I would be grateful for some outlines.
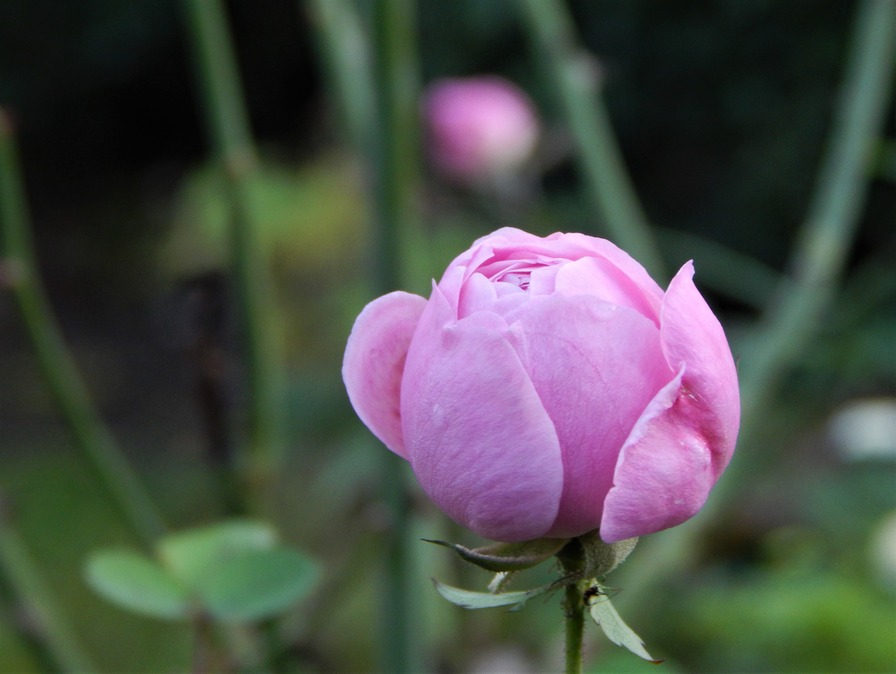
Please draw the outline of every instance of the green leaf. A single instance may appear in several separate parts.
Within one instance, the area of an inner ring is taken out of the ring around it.
[[[594,621],[601,627],[608,639],[617,645],[622,646],[640,657],[653,663],[658,663],[663,661],[654,659],[645,649],[643,640],[622,620],[607,596],[602,592],[603,588],[596,586],[600,593],[590,604],[590,614]]]
[[[545,593],[556,588],[553,584],[542,586],[531,590],[492,594],[465,590],[444,584],[435,579],[432,579],[436,589],[441,596],[455,605],[469,609],[491,608],[505,606],[511,606],[511,610],[519,610],[531,598]]]
[[[493,572],[502,572],[517,571],[530,568],[548,559],[561,550],[569,539],[542,538],[518,543],[499,543],[474,549],[470,549],[461,545],[437,540],[423,539],[428,542],[450,548],[463,559],[480,567]]]
[[[157,563],[138,553],[127,550],[111,550],[93,553],[86,564],[85,575],[88,584],[102,597],[122,607],[144,615],[169,619],[182,619],[188,616],[190,608],[189,595],[183,587]]]
[[[221,561],[207,576],[196,580],[198,594],[203,606],[213,617],[226,622],[248,622],[271,617],[287,609],[296,602],[310,593],[319,575],[318,566],[307,557],[294,550],[283,548],[249,551]]]
[[[162,538],[157,547],[159,557],[170,572],[188,588],[194,588],[224,561],[247,552],[272,549],[277,543],[276,531],[270,525],[264,522],[249,520],[234,520],[209,526],[171,534]]]

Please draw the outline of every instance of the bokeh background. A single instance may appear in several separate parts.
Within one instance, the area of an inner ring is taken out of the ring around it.
[[[225,389],[238,422],[243,392],[227,260],[225,192],[212,167],[184,24],[176,2],[9,0],[0,3],[0,101],[15,121],[41,273],[65,335],[104,418],[174,529],[206,524],[228,514],[206,452],[208,441],[198,383],[197,342],[211,329],[224,357]],[[785,363],[747,445],[738,449],[736,485],[724,491],[725,502],[686,526],[700,531],[652,578],[653,554],[669,556],[679,532],[664,532],[643,543],[609,584],[620,587],[616,605],[669,672],[883,672],[896,670],[896,257],[896,155],[892,98],[884,133],[868,166],[867,198],[838,285],[811,338]],[[792,262],[833,121],[858,3],[844,0],[700,1],[572,0],[568,5],[581,41],[595,57],[602,90],[627,167],[670,269],[694,257],[698,283],[732,338],[741,373],[752,366],[740,356]],[[272,269],[286,346],[288,453],[272,491],[274,520],[285,541],[317,558],[326,572],[317,592],[283,618],[284,671],[379,671],[379,637],[389,618],[380,609],[383,507],[378,480],[386,451],[365,430],[348,406],[339,371],[346,336],[359,309],[372,298],[369,170],[343,125],[309,6],[286,0],[226,3],[261,166],[254,184],[261,239]],[[0,482],[5,520],[20,534],[63,615],[101,670],[111,672],[185,671],[193,645],[190,625],[134,616],[96,596],[82,579],[84,560],[93,549],[137,542],[73,445],[51,401],[9,292],[0,293]],[[420,293],[470,241],[506,223],[544,234],[559,230],[606,234],[585,200],[554,86],[526,33],[517,4],[506,0],[418,0],[416,14],[419,81],[494,72],[513,80],[536,101],[545,129],[539,155],[511,199],[451,185],[422,163],[418,202],[420,240],[414,265],[425,272],[406,288]],[[425,671],[553,671],[562,663],[562,615],[557,601],[534,602],[520,613],[464,612],[437,598],[428,576],[484,590],[487,575],[458,568],[448,550],[416,544],[417,639]],[[0,572],[0,672],[53,671],[13,582]],[[609,644],[591,625],[586,662],[597,671],[642,671],[651,666]],[[420,537],[476,542],[450,526],[422,497],[413,499],[412,527]]]

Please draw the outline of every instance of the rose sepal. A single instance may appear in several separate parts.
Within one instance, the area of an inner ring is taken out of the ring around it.
[[[569,543],[569,539],[547,538],[540,538],[528,541],[513,543],[499,543],[472,549],[461,545],[439,540],[422,539],[428,542],[451,549],[462,559],[479,567],[497,573],[505,573],[524,570],[535,566],[556,555]]]
[[[508,606],[510,611],[515,611],[521,609],[529,599],[559,588],[558,583],[553,583],[534,588],[529,590],[500,593],[485,593],[466,590],[442,583],[435,579],[431,580],[440,595],[451,603],[466,609],[478,609]]]
[[[599,626],[610,641],[617,645],[625,648],[634,654],[654,664],[658,664],[664,661],[653,658],[646,649],[643,641],[622,619],[611,602],[605,587],[596,580],[592,579],[588,581],[580,581],[584,585],[583,596],[593,621]]]
[[[600,537],[598,530],[594,530],[570,540],[556,555],[561,564],[570,577],[579,579],[592,578],[602,578],[619,566],[630,554],[638,542],[638,538],[626,539],[612,543],[606,543]]]

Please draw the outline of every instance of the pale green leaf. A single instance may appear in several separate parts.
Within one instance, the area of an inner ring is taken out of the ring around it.
[[[608,597],[604,594],[599,594],[590,605],[590,612],[591,616],[604,632],[608,639],[615,644],[626,648],[633,653],[646,660],[656,663],[661,661],[655,660],[645,649],[643,640],[623,621]]]
[[[250,622],[274,616],[284,611],[309,594],[319,575],[319,569],[312,560],[296,551],[285,548],[249,551],[222,561],[206,576],[197,580],[196,588],[203,606],[215,618],[227,622]]]
[[[167,569],[186,586],[192,589],[224,561],[251,551],[268,550],[274,547],[277,541],[276,533],[272,526],[264,522],[251,520],[233,520],[212,525],[171,534],[162,538],[157,547],[158,555]]]
[[[466,590],[447,585],[433,579],[436,590],[445,599],[458,606],[469,609],[477,609],[510,606],[512,610],[518,610],[531,598],[545,593],[556,588],[552,585],[545,585],[531,590],[492,594]]]
[[[110,550],[94,553],[88,560],[85,570],[85,576],[88,583],[98,594],[113,603],[138,613],[158,618],[181,619],[188,617],[190,607],[189,596],[186,590],[156,562],[131,550]]]

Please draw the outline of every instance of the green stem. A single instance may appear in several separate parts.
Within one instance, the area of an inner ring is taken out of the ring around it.
[[[368,140],[367,147],[373,151],[374,192],[376,292],[380,294],[407,286],[406,279],[415,278],[412,270],[416,215],[415,211],[418,177],[417,100],[419,87],[414,39],[415,0],[376,0],[373,6],[374,74],[377,96],[373,137]],[[420,635],[411,633],[419,617],[412,585],[414,574],[412,539],[410,533],[410,500],[404,481],[404,474],[392,456],[384,453],[382,494],[390,513],[392,525],[385,538],[385,586],[382,652],[383,670],[398,673],[420,671],[422,664]]]
[[[361,150],[371,138],[370,123],[375,104],[375,93],[373,89],[373,76],[370,70],[370,45],[355,4],[352,0],[306,0],[308,14],[315,28],[314,32],[327,74],[327,82],[331,87],[333,96],[338,100],[345,127],[352,142]]]
[[[566,587],[564,606],[566,620],[565,625],[565,674],[581,674],[583,667],[584,602],[582,594],[577,583],[572,583]]]
[[[530,38],[543,56],[545,67],[557,91],[562,113],[574,138],[586,193],[592,206],[610,235],[659,280],[663,275],[662,258],[625,167],[621,152],[614,134],[608,112],[598,90],[599,76],[597,61],[578,44],[572,20],[564,3],[559,0],[518,0],[523,13]]]
[[[869,161],[880,134],[893,86],[896,39],[896,4],[890,0],[866,0],[860,4],[851,39],[845,75],[835,115],[831,138],[820,170],[815,194],[792,257],[792,276],[779,282],[778,300],[770,306],[753,336],[745,344],[741,359],[742,428],[738,445],[756,452],[756,437],[762,429],[761,421],[790,362],[811,340],[831,299],[844,264],[867,191]],[[708,501],[700,518],[669,536],[650,542],[651,546],[630,569],[639,573],[622,599],[637,608],[656,584],[691,555],[701,534],[717,515],[755,482],[746,474],[775,457],[756,453],[752,461],[737,460],[737,455]]]
[[[36,640],[49,654],[59,671],[74,672],[86,672],[99,671],[81,645],[72,627],[59,610],[52,593],[44,582],[19,533],[13,526],[0,495],[0,565],[30,621],[32,630],[36,630]]]
[[[16,301],[41,370],[56,404],[74,438],[75,443],[104,487],[139,537],[149,546],[165,531],[161,516],[97,411],[54,317],[39,276],[29,224],[24,187],[21,180],[17,149],[11,121],[4,111],[0,109],[0,254],[3,270]]]
[[[834,117],[832,134],[820,170],[807,218],[801,230],[792,259],[792,278],[782,282],[777,299],[768,310],[742,359],[751,363],[742,376],[744,418],[755,422],[793,357],[801,351],[814,333],[821,317],[830,302],[843,269],[867,194],[871,164],[893,89],[893,76],[896,63],[896,4],[890,0],[866,0],[860,4],[849,51],[845,75]]]
[[[759,311],[763,309],[779,287],[782,278],[779,272],[754,258],[734,250],[724,245],[706,238],[679,230],[656,228],[656,234],[668,260],[694,260],[700,285],[713,290],[727,297],[741,302]]]
[[[237,309],[244,341],[243,347],[246,370],[248,444],[246,462],[237,462],[238,468],[244,469],[243,482],[252,495],[262,494],[264,485],[273,477],[282,454],[284,368],[278,321],[271,291],[272,284],[258,233],[258,223],[252,204],[251,182],[258,170],[258,159],[252,140],[230,36],[220,0],[184,0],[183,5],[193,49],[208,133],[218,159],[222,162],[231,206],[230,255],[236,290]]]

